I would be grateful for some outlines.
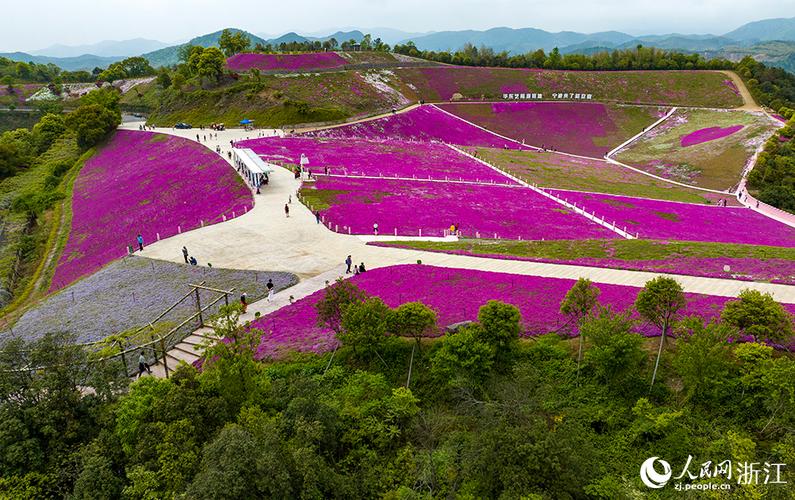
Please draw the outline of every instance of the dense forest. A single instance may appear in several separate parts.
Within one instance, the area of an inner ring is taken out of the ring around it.
[[[100,88],[83,96],[74,110],[65,114],[58,104],[51,103],[42,107],[42,116],[31,129],[21,128],[0,134],[0,226],[2,230],[2,244],[0,248],[0,311],[5,315],[12,308],[28,298],[39,276],[49,271],[39,265],[45,255],[54,249],[67,231],[59,231],[68,219],[69,204],[61,203],[70,193],[70,184],[81,164],[91,153],[93,148],[120,124],[119,93],[115,90]]]
[[[231,340],[209,348],[201,370],[184,364],[168,379],[143,378],[130,384],[112,362],[99,360],[60,336],[49,336],[32,344],[12,343],[0,356],[0,495],[6,498],[368,498],[409,499],[452,498],[672,498],[681,496],[672,484],[654,491],[641,484],[638,469],[650,456],[668,460],[683,486],[729,483],[738,497],[787,499],[794,476],[791,468],[772,465],[795,463],[795,361],[760,340],[769,336],[785,343],[792,333],[791,319],[770,297],[749,291],[727,305],[719,322],[677,316],[683,297],[675,282],[661,278],[648,283],[635,302],[639,315],[669,334],[647,339],[633,331],[634,319],[599,306],[597,287],[580,279],[560,305],[582,335],[554,334],[523,340],[520,314],[515,307],[492,300],[480,309],[477,321],[431,340],[438,332],[434,312],[418,302],[392,309],[345,281],[331,285],[318,307],[319,322],[335,331],[341,345],[333,354],[295,354],[278,361],[259,362],[252,357],[262,332],[237,324],[240,309],[231,305],[217,319],[217,333]],[[758,478],[741,473],[747,463],[757,463]],[[732,477],[714,469],[728,459]],[[733,343],[741,335],[749,342]]]

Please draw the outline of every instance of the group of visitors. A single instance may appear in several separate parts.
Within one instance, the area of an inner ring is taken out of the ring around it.
[[[143,125],[139,125],[139,131],[145,131],[149,130],[154,131],[155,129],[155,127],[151,125],[145,124],[141,124]]]
[[[197,143],[198,142],[207,142],[207,134],[203,134],[200,138],[200,134],[196,134]],[[215,133],[216,134],[211,133],[209,135],[210,139],[217,139],[219,134]]]
[[[357,275],[366,272],[365,266],[363,262],[356,266],[353,263],[352,256],[349,254],[345,260],[346,270],[345,274],[352,274]]]
[[[452,236],[459,236],[460,234],[460,226],[457,224],[452,224],[449,228],[449,234]]]
[[[267,301],[271,302],[273,299],[275,291],[275,285],[270,277],[266,283],[267,293]],[[248,302],[247,293],[243,292],[240,297],[240,300],[242,308],[242,312],[245,313],[247,312]]]
[[[226,126],[222,123],[214,123],[209,126],[210,129],[217,131],[224,131]],[[202,125],[201,129],[203,130],[204,127]],[[217,133],[216,136],[217,138]]]

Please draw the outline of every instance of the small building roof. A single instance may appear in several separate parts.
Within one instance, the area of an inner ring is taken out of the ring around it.
[[[235,148],[235,153],[245,165],[251,173],[270,173],[274,171],[273,167],[268,163],[262,160],[253,150],[246,148]]]

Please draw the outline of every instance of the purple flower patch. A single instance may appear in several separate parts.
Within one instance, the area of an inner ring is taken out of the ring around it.
[[[626,227],[631,234],[639,233],[640,238],[660,240],[701,241],[791,247],[795,247],[795,229],[744,207],[723,207],[663,201],[657,200],[572,191],[548,190],[550,192],[604,218],[609,222],[615,221],[618,227]]]
[[[465,236],[512,239],[538,240],[547,239],[601,239],[618,237],[613,232],[524,187],[513,187],[440,183],[432,182],[320,177],[313,188],[335,193],[328,209],[321,211],[327,225],[340,232],[347,233],[349,228],[352,234],[373,234],[373,224],[378,224],[381,234],[392,234],[412,236],[440,236],[454,223]]]
[[[234,170],[225,160],[202,145],[183,138],[152,133],[121,130],[116,132],[112,139],[83,166],[74,184],[71,231],[51,284],[50,291],[57,290],[127,254],[127,244],[137,247],[136,238],[140,232],[146,244],[178,233],[216,222],[242,214],[253,206],[253,196]]]
[[[334,175],[376,176],[446,180],[444,179],[515,184],[511,179],[489,167],[454,150],[446,145],[437,143],[410,143],[392,140],[379,141],[355,139],[333,139],[302,137],[254,139],[240,142],[240,146],[250,148],[267,161],[299,165],[302,153],[310,162],[306,167],[315,174],[328,173]]]
[[[726,137],[735,133],[742,129],[744,125],[735,125],[724,128],[720,127],[711,127],[700,129],[681,137],[680,140],[680,144],[682,147],[686,147],[703,143]]]
[[[305,136],[336,138],[353,138],[377,140],[391,139],[396,140],[430,142],[441,142],[458,145],[514,149],[529,149],[520,144],[472,125],[449,114],[432,105],[423,105],[409,111],[374,120],[306,133]]]
[[[380,297],[390,307],[413,301],[423,302],[437,312],[439,326],[443,328],[458,322],[477,319],[478,309],[489,300],[498,300],[515,305],[521,312],[526,335],[531,336],[553,332],[570,333],[573,329],[559,311],[560,303],[575,280],[549,278],[420,265],[401,265],[371,270],[350,280],[370,295]],[[291,305],[278,310],[255,321],[252,325],[265,331],[256,358],[277,357],[287,350],[323,352],[333,349],[337,344],[333,332],[317,325],[316,304],[325,292],[321,290]],[[595,284],[601,291],[599,301],[618,311],[630,309],[638,293],[638,288],[618,285]],[[699,315],[709,318],[717,317],[729,298],[694,294],[686,294],[688,301],[684,315]],[[639,322],[635,331],[648,336],[658,335],[658,329]],[[787,305],[791,313],[795,307]]]

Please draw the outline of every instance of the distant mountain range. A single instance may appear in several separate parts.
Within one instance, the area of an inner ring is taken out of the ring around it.
[[[114,40],[106,40],[94,44],[71,46],[58,44],[42,49],[28,52],[35,56],[45,56],[62,58],[71,57],[76,57],[88,54],[103,57],[126,57],[135,56],[160,49],[173,44],[142,38],[118,41]]]
[[[352,39],[360,41],[366,32],[391,44],[413,41],[418,48],[426,50],[456,50],[468,43],[478,46],[488,46],[499,52],[523,53],[539,49],[549,51],[557,47],[564,53],[593,53],[606,50],[632,48],[639,44],[661,48],[702,54],[706,57],[724,57],[734,60],[750,55],[763,62],[795,72],[795,17],[751,22],[723,35],[701,34],[677,34],[634,36],[616,31],[597,32],[589,34],[567,31],[554,33],[534,28],[517,29],[500,27],[483,31],[471,30],[422,33],[411,33],[389,28],[356,29],[346,28],[329,35],[314,33],[303,35],[293,32],[276,37],[266,35],[262,36],[243,31],[249,37],[252,47],[258,43],[278,45],[283,42],[323,41],[333,37],[340,43]],[[217,46],[221,30],[191,39],[184,44],[170,45],[154,40],[140,39],[117,41],[105,41],[90,45],[74,46],[57,45],[28,53],[20,52],[0,54],[0,56],[16,60],[55,64],[67,70],[92,69],[97,66],[103,67],[124,57],[143,55],[155,66],[178,64],[178,49],[184,45]]]
[[[11,53],[0,53],[0,57],[4,57],[16,61],[29,62],[33,62],[37,64],[54,64],[65,70],[71,71],[84,70],[90,71],[97,67],[104,68],[113,63],[123,59],[123,57],[104,57],[88,54],[75,57],[60,57],[38,56],[23,52],[15,52]]]

